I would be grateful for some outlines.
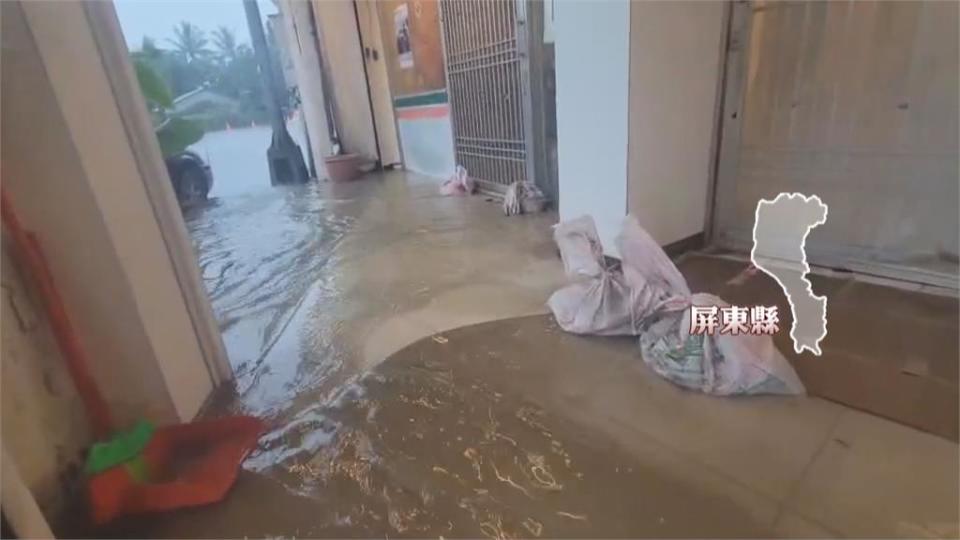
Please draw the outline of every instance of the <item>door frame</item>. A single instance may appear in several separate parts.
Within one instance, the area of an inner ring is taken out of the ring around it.
[[[518,65],[520,78],[521,120],[524,129],[525,161],[526,178],[528,182],[539,184],[536,177],[538,157],[537,152],[538,148],[534,141],[534,131],[535,125],[533,116],[534,108],[531,74],[532,25],[530,19],[531,10],[527,0],[514,0],[516,17],[515,22],[516,41],[519,60]]]
[[[385,66],[386,58],[384,52],[379,6],[379,2],[375,0],[352,0],[357,24],[358,37],[364,64],[364,71],[368,98],[379,157],[382,167],[404,163],[403,149],[394,107],[392,90],[389,71]],[[376,104],[381,93],[385,93],[389,108],[389,118],[381,118],[378,123]],[[386,138],[392,138],[397,154],[397,161],[387,162],[384,158],[384,149]],[[369,70],[374,69],[382,69],[386,87],[382,89],[371,83],[371,76]],[[367,25],[362,24],[360,18],[361,3],[366,16],[372,16],[372,27],[366,29],[371,35],[367,36],[364,30]],[[367,54],[367,48],[372,48],[378,55],[377,59],[371,60]],[[378,62],[373,66],[368,66],[372,62]]]
[[[357,42],[361,58],[362,69],[366,91],[367,103],[369,108],[374,141],[374,146],[376,150],[377,168],[382,168],[383,164],[381,142],[377,123],[376,112],[373,101],[373,90],[372,90],[363,40],[363,32],[360,24],[357,0],[351,0],[351,4],[357,37]]]
[[[720,244],[718,223],[728,223],[733,213],[733,208],[728,199],[724,199],[721,194],[734,189],[738,170],[740,143],[742,128],[742,112],[744,101],[751,33],[752,7],[749,0],[734,0],[725,4],[723,35],[721,41],[721,71],[718,83],[718,95],[712,154],[714,159],[708,184],[704,234],[705,244],[709,246]]]
[[[207,398],[208,403],[220,386],[233,381],[233,373],[219,327],[205,289],[193,246],[167,172],[145,103],[141,94],[113,2],[83,2],[84,13],[92,30],[101,61],[142,180],[187,309],[214,391]]]

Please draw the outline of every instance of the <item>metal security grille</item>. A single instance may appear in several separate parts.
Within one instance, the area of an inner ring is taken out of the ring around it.
[[[524,91],[527,76],[523,72],[525,39],[518,39],[518,23],[523,17],[516,0],[441,0],[441,22],[447,71],[448,93],[452,114],[456,160],[487,190],[502,191],[513,182],[528,179],[528,143],[524,115]]]

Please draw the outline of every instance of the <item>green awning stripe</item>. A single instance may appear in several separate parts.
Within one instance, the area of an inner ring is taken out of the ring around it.
[[[408,96],[401,96],[394,99],[394,104],[395,108],[403,108],[430,105],[446,104],[448,100],[446,90],[438,90],[438,91]]]

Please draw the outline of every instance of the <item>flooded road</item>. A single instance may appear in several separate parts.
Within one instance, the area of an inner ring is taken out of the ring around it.
[[[202,138],[189,148],[204,159],[211,168],[214,178],[214,183],[209,194],[211,198],[223,199],[238,196],[269,192],[271,188],[266,153],[271,142],[272,130],[269,125],[236,127],[226,130],[206,132]],[[306,138],[301,114],[297,111],[287,123],[287,131],[298,145],[305,160],[308,160],[308,147],[305,142]]]

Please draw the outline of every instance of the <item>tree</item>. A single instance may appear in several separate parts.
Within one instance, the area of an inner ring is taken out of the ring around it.
[[[173,99],[169,90],[166,84],[161,77],[146,60],[134,57],[134,65],[140,88],[151,112],[156,111],[160,111],[173,107]]]
[[[201,139],[203,135],[203,127],[197,122],[189,119],[177,117],[172,111],[173,102],[169,90],[162,79],[145,60],[134,58],[134,66],[140,87],[152,116],[155,131],[163,156],[170,156],[181,152]]]
[[[170,55],[171,61],[160,71],[165,74],[174,96],[178,96],[195,89],[215,78],[215,67],[210,59],[212,55],[208,47],[208,41],[203,30],[188,21],[182,21],[173,28],[174,39],[168,40],[175,48]]]
[[[248,125],[253,121],[260,123],[267,121],[268,117],[263,97],[263,88],[257,60],[249,44],[238,42],[236,36],[229,28],[221,27],[205,34],[199,27],[184,21],[175,27],[175,39],[160,41],[145,36],[140,47],[130,53],[135,65],[140,83],[157,126],[164,122],[170,126],[159,133],[165,153],[183,146],[182,141],[192,139],[196,133],[184,139],[179,136],[183,131],[182,120],[191,119],[208,129],[222,129],[224,125]],[[181,118],[171,118],[174,98],[206,86],[212,91],[237,101],[237,105],[223,106],[215,110],[193,111]],[[165,140],[164,136],[176,132],[176,141]],[[166,49],[159,45],[168,42],[174,44]]]
[[[212,33],[213,43],[216,48],[216,52],[221,64],[225,65],[233,61],[237,58],[239,53],[238,46],[234,33],[228,28],[224,26],[220,26]]]
[[[154,39],[148,36],[144,36],[143,38],[141,47],[139,53],[146,61],[157,61],[161,59],[166,52],[158,47]]]
[[[188,64],[192,64],[205,59],[211,54],[207,47],[208,41],[200,28],[186,21],[182,21],[174,27],[174,39],[169,40],[174,47],[177,53],[185,59]]]
[[[177,86],[173,78],[174,63],[183,61],[173,56],[169,51],[157,47],[156,41],[148,36],[144,36],[140,49],[131,52],[131,57],[136,61],[146,65],[162,79],[167,88],[176,90]]]

